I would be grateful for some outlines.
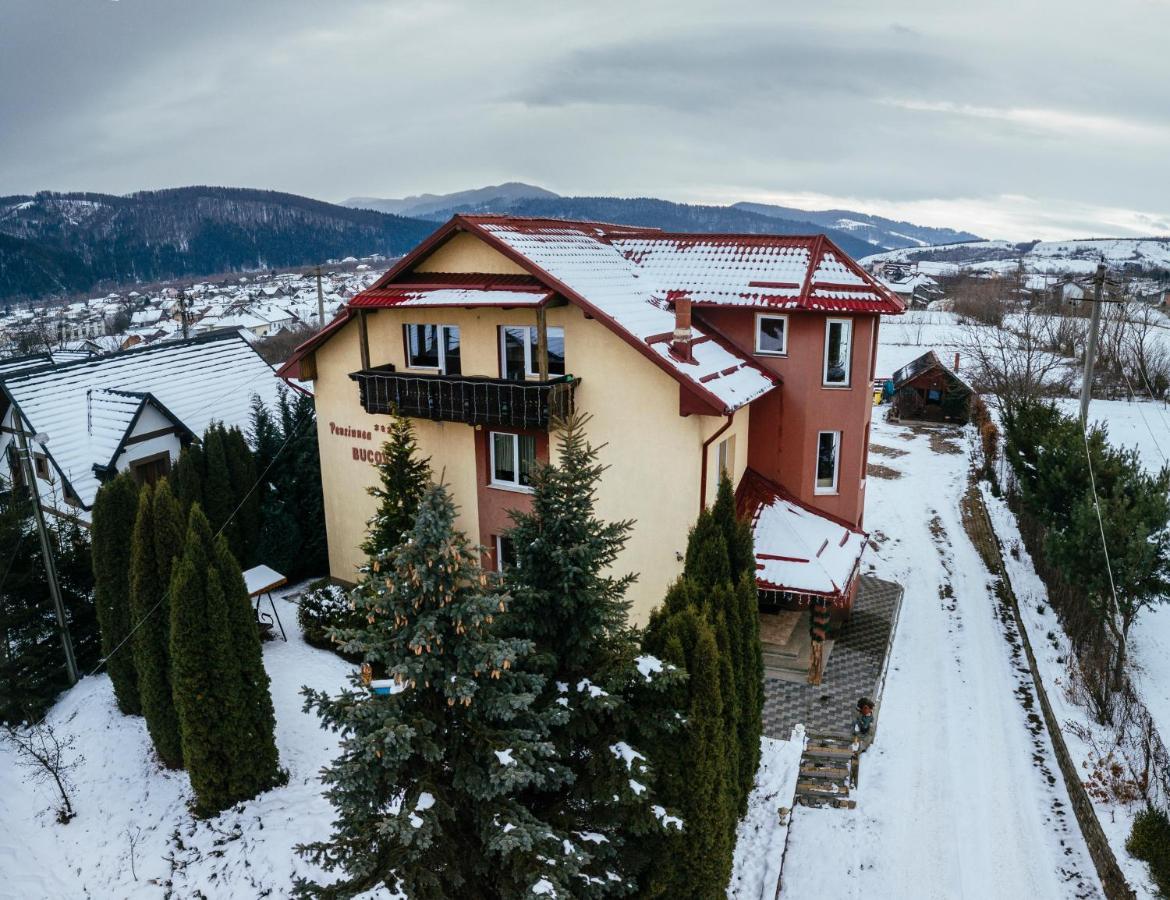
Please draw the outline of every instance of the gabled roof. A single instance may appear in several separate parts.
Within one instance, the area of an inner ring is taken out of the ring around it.
[[[961,377],[955,372],[943,364],[935,352],[930,350],[905,365],[894,373],[891,378],[896,388],[900,388],[907,382],[926,372],[936,368],[941,370],[948,376],[968,390],[973,392],[973,388]]]
[[[192,434],[201,435],[213,421],[246,427],[250,420],[252,396],[258,395],[267,406],[276,403],[279,384],[272,376],[272,368],[235,331],[180,341],[167,342],[4,378],[0,386],[32,432],[48,433],[47,454],[63,480],[70,486],[85,508],[91,507],[99,485],[94,466],[112,462],[111,434],[126,418],[129,405],[148,399]],[[99,415],[108,417],[94,437],[88,427],[91,399],[99,391]],[[115,399],[120,395],[131,395],[125,400]]]
[[[547,299],[523,301],[518,292],[539,289],[561,295],[615,332],[717,412],[729,413],[778,386],[778,378],[717,336],[695,326],[690,359],[681,359],[670,351],[676,301],[686,298],[695,304],[878,313],[902,312],[903,304],[824,237],[671,234],[652,229],[591,222],[516,217],[459,215],[445,223],[350,304],[354,308],[407,305],[418,306],[530,305]],[[452,236],[461,231],[472,233],[523,268],[527,275],[446,275],[412,272],[412,267]],[[328,338],[324,331],[297,349],[279,373],[283,377],[299,373],[299,361]]]
[[[149,392],[135,392],[104,388],[87,390],[87,430],[89,434],[91,451],[94,456],[94,471],[100,477],[113,468],[127,441],[146,407],[151,406],[170,422],[182,436],[188,440],[196,437],[187,426]]]
[[[747,468],[737,489],[737,507],[740,515],[751,520],[755,547],[758,588],[812,594],[843,602],[863,554],[868,536],[865,532],[841,520],[809,507],[756,471]]]

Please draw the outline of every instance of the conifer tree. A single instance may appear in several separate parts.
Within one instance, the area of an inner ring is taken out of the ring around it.
[[[232,427],[224,432],[224,437],[234,514],[224,532],[234,555],[242,567],[249,567],[256,563],[256,551],[261,524],[261,491],[255,488],[258,474],[254,455],[239,427]]]
[[[212,815],[277,783],[282,776],[276,766],[271,699],[267,696],[268,680],[259,657],[258,639],[239,568],[222,538],[213,539],[209,523],[197,504],[191,509],[183,554],[173,567],[170,589],[171,615],[171,675],[174,701],[179,720],[184,762],[195,792],[195,809],[199,815]]]
[[[395,416],[389,430],[389,436],[382,448],[383,462],[378,466],[379,484],[369,489],[369,493],[379,501],[378,509],[368,524],[368,534],[362,549],[371,561],[379,558],[400,543],[413,526],[420,500],[427,488],[431,477],[429,459],[420,459],[412,425],[408,418]]]
[[[232,709],[229,790],[237,799],[247,799],[282,782],[286,774],[280,770],[275,740],[275,717],[270,691],[270,680],[264,667],[261,643],[254,613],[240,567],[231,552],[225,537],[221,535],[215,539],[213,563],[224,595],[228,631],[231,638],[231,664]]]
[[[203,494],[203,483],[205,475],[205,467],[203,450],[200,444],[192,443],[183,449],[173,472],[174,491],[185,517],[193,504],[198,503],[202,506],[204,501]]]
[[[689,672],[686,686],[676,690],[670,705],[683,711],[687,726],[676,736],[659,743],[652,757],[662,772],[661,791],[663,800],[674,805],[685,824],[681,832],[668,832],[651,844],[657,863],[644,880],[644,896],[688,900],[706,900],[724,895],[730,875],[734,848],[735,801],[733,787],[729,784],[728,759],[735,751],[732,736],[726,732],[718,649],[714,632],[699,605],[696,586],[682,578],[669,591],[665,610],[655,615],[647,635],[647,646],[663,659]]]
[[[93,544],[92,548],[96,606],[101,633],[101,645],[119,709],[126,715],[136,715],[141,713],[136,669],[132,648],[124,645],[133,627],[130,603],[130,584],[129,579],[131,544],[127,539],[133,530],[138,507],[137,486],[132,475],[124,472],[102,486],[95,500],[92,517]]]
[[[188,771],[195,796],[195,810],[199,815],[210,816],[232,805],[235,800],[229,787],[232,741],[229,732],[232,723],[230,696],[233,671],[226,603],[219,576],[211,558],[212,532],[199,504],[194,504],[190,510],[183,554],[174,564],[170,586],[171,622],[170,664],[174,703],[179,720],[184,766]]]
[[[326,728],[342,732],[342,752],[323,775],[336,815],[332,837],[297,849],[328,872],[345,871],[342,880],[326,885],[298,881],[300,896],[349,897],[382,884],[417,900],[494,897],[490,886],[499,868],[522,871],[530,876],[529,888],[547,882],[562,896],[571,896],[583,847],[567,853],[562,837],[532,817],[516,798],[530,790],[551,788],[565,779],[544,736],[550,725],[532,705],[542,679],[519,670],[530,642],[495,634],[494,621],[507,610],[508,598],[478,566],[478,551],[454,530],[455,508],[444,486],[435,485],[424,495],[409,541],[400,544],[352,596],[357,609],[368,617],[367,628],[336,632],[348,651],[361,654],[375,671],[387,673],[393,691],[377,695],[355,674],[351,689],[336,697],[305,688],[306,708],[317,710]]]
[[[131,543],[130,588],[131,609],[138,627],[132,640],[142,712],[154,746],[164,765],[173,769],[182,767],[182,751],[178,720],[173,703],[170,675],[170,621],[169,578],[173,559],[182,549],[181,521],[178,506],[165,479],[161,479],[156,487],[144,486],[140,492],[138,510]]]
[[[227,523],[238,501],[234,495],[228,460],[226,431],[221,424],[215,423],[206,430],[203,440],[203,457],[204,465],[201,504],[213,533],[219,533]]]
[[[585,419],[575,418],[563,424],[556,465],[542,466],[534,473],[532,512],[513,512],[514,526],[508,533],[517,551],[517,564],[505,573],[505,584],[513,598],[504,626],[508,633],[533,641],[535,654],[528,664],[546,679],[536,707],[565,713],[550,734],[560,763],[573,775],[571,787],[527,794],[525,802],[534,816],[562,833],[599,835],[583,873],[588,879],[570,891],[577,898],[630,893],[646,860],[643,839],[663,831],[666,812],[656,796],[654,772],[647,762],[648,746],[675,722],[663,713],[663,697],[682,676],[640,651],[639,633],[628,626],[626,592],[635,576],[609,574],[632,530],[631,521],[604,522],[595,515],[596,487],[604,469],[584,434]],[[523,883],[502,883],[501,896],[522,893]]]

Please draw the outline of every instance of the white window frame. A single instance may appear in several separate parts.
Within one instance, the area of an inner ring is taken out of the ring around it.
[[[497,572],[503,573],[505,569],[503,543],[506,538],[504,535],[496,534],[494,538],[496,557],[496,568]],[[515,566],[519,568],[518,559]],[[515,551],[515,547],[513,547],[513,554]]]
[[[825,325],[825,330],[822,366],[822,387],[845,389],[851,387],[851,361],[853,349],[853,324],[851,319],[843,318],[827,318]],[[845,355],[845,379],[841,382],[829,381],[829,348],[831,327],[836,323],[844,326],[847,343],[847,351]]]
[[[436,372],[440,374],[446,374],[447,370],[446,359],[446,331],[453,328],[458,331],[459,326],[424,322],[415,322],[413,323],[404,323],[405,353],[406,368],[414,370]],[[439,363],[438,367],[419,365],[415,364],[411,357],[410,334],[409,329],[420,327],[434,327],[437,331],[437,344]]]
[[[768,312],[757,312],[755,319],[755,334],[754,351],[755,355],[786,357],[788,352],[789,322],[789,316],[785,314],[779,314]],[[761,331],[761,323],[764,318],[771,319],[779,319],[783,321],[783,348],[778,351],[761,349],[760,335]]]
[[[818,431],[817,440],[814,455],[814,468],[813,477],[814,495],[831,495],[839,493],[839,483],[841,464],[841,454],[842,432],[838,431]],[[828,487],[819,485],[819,470],[821,438],[825,435],[832,435],[834,439],[834,454],[833,477],[832,485]]]
[[[490,479],[489,484],[495,488],[525,493],[533,493],[533,487],[520,484],[520,463],[519,442],[521,437],[531,437],[535,442],[535,437],[514,432],[492,431],[488,433],[489,449],[489,475]],[[516,482],[501,481],[496,478],[496,435],[504,436],[512,438],[512,457],[513,471],[516,478]]]
[[[535,365],[537,349],[538,338],[534,336],[535,326],[515,324],[500,325],[498,340],[499,346],[500,378],[507,378],[506,333],[508,329],[520,329],[524,331],[524,373],[526,379],[539,377],[539,372]],[[548,333],[556,330],[561,333],[562,345],[565,339],[563,326],[547,326]]]

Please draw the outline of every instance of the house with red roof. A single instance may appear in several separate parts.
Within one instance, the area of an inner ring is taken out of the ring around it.
[[[866,537],[863,530],[872,381],[881,316],[902,313],[902,301],[823,236],[672,234],[649,228],[553,219],[460,215],[451,219],[346,306],[334,321],[298,349],[277,373],[293,385],[312,384],[317,410],[331,574],[349,582],[356,577],[381,447],[392,413],[412,417],[420,449],[449,485],[460,508],[460,526],[483,545],[490,566],[507,566],[509,511],[528,508],[533,466],[555,457],[556,422],[570,411],[589,415],[588,433],[607,467],[596,497],[599,515],[636,523],[617,569],[639,575],[630,593],[633,620],[643,623],[681,569],[688,531],[700,510],[713,501],[721,471],[736,485],[739,509],[753,521],[761,602],[773,608],[830,607],[843,615],[852,603]]]

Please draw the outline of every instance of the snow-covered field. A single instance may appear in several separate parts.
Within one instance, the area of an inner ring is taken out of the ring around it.
[[[289,771],[289,783],[208,821],[196,821],[185,807],[192,794],[185,774],[162,771],[153,753],[142,719],[122,716],[116,709],[108,676],[87,677],[65,695],[49,715],[53,726],[77,736],[77,751],[85,758],[74,776],[76,820],[59,826],[46,811],[54,801],[48,790],[30,787],[7,750],[0,752],[0,898],[162,898],[168,881],[174,897],[240,898],[287,896],[294,875],[319,876],[323,874],[295,856],[294,844],[328,835],[332,810],[321,794],[318,772],[337,752],[337,737],[321,729],[317,717],[301,712],[301,685],[339,691],[351,666],[333,654],[307,646],[301,638],[292,601],[276,600],[290,642],[268,642],[263,649],[277,718],[276,736],[282,765]]]
[[[872,444],[895,452],[870,457],[902,475],[897,479],[869,478],[866,525],[879,547],[869,558],[876,575],[903,583],[906,590],[881,709],[881,732],[861,759],[856,811],[797,809],[791,827],[783,877],[783,898],[1060,898],[1101,896],[1101,890],[1054,761],[1048,737],[1027,705],[1032,683],[1015,644],[1014,626],[1002,614],[991,586],[991,576],[962,527],[959,501],[967,486],[969,460],[964,439],[941,443],[928,432],[886,423],[879,410],[872,425]]]

